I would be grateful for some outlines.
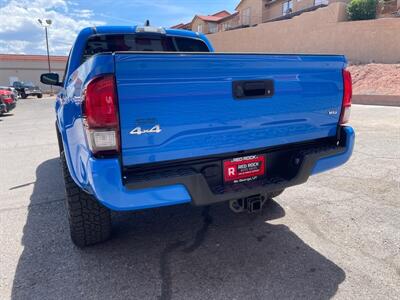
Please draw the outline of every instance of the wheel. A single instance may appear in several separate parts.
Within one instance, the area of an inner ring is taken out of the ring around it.
[[[44,96],[42,94],[38,94],[37,97],[38,98],[42,98]]]
[[[79,187],[76,184],[71,177],[65,160],[64,152],[61,152],[61,158],[62,168],[64,177],[66,193],[66,198],[68,217],[70,229],[70,235],[72,240],[75,245],[81,248],[87,246],[96,244],[105,241],[111,237],[111,215],[110,210],[99,203],[92,195],[88,194]]]
[[[25,92],[22,92],[21,94],[21,98],[24,99],[28,98],[27,97],[27,94],[26,96]]]

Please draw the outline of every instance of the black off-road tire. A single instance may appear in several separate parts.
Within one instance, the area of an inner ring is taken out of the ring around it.
[[[42,98],[44,96],[42,94],[38,94],[37,97],[38,98]]]
[[[71,177],[66,163],[63,151],[61,154],[61,161],[65,184],[66,194],[66,200],[71,239],[75,245],[81,248],[103,242],[110,238],[111,234],[111,214],[110,210],[99,203],[92,195],[88,194],[79,187],[76,184]]]

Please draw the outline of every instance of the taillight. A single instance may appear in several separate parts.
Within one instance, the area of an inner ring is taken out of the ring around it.
[[[350,118],[351,105],[352,99],[352,82],[351,73],[347,70],[343,69],[342,73],[343,75],[343,94],[342,107],[340,119],[339,124],[344,124],[348,122]]]
[[[117,98],[115,86],[115,81],[113,75],[106,75],[94,79],[87,84],[86,89],[84,93],[83,112],[85,120],[86,132],[90,150],[96,155],[116,155],[119,151],[119,128],[117,104]]]
[[[3,98],[4,103],[9,104],[13,103],[14,102],[13,98],[7,95]]]

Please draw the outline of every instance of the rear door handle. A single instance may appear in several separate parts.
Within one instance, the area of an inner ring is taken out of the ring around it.
[[[241,100],[249,99],[258,98],[272,97],[274,93],[274,81],[270,79],[265,80],[252,80],[232,81],[232,90],[234,98]]]

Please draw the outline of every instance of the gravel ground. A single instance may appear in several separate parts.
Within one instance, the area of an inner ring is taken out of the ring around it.
[[[399,299],[400,292],[400,108],[391,107],[353,106],[352,124],[357,132],[355,152],[349,163],[338,169],[311,178],[306,184],[289,189],[266,207],[262,214],[232,214],[225,204],[205,208],[197,208],[186,205],[133,213],[115,214],[114,238],[103,244],[83,250],[76,249],[69,240],[64,201],[64,193],[54,131],[53,99],[28,99],[19,101],[13,115],[0,117],[0,179],[0,299],[203,299],[299,299]]]
[[[358,95],[395,95],[400,96],[400,64],[378,64],[372,63],[370,64],[349,66],[348,68],[352,75],[353,83],[353,94]]]

